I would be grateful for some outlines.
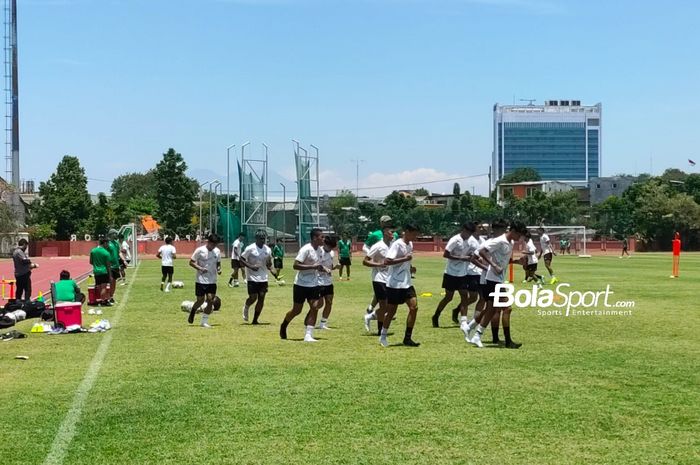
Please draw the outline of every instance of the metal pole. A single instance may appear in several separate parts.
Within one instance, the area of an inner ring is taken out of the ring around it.
[[[316,226],[320,226],[320,203],[319,180],[319,149],[315,145],[311,144],[310,145],[316,152],[316,177],[315,181],[316,185]]]
[[[247,223],[245,208],[245,204],[243,198],[243,194],[244,190],[243,186],[244,184],[243,180],[245,180],[245,176],[242,176],[241,180],[242,180],[240,188],[240,197],[239,201],[240,203],[241,225],[241,229],[245,234],[248,231],[243,231],[245,221]],[[243,171],[244,175],[246,170],[245,164],[244,153],[246,146],[250,145],[250,141],[246,141],[241,147],[241,167]]]
[[[203,198],[202,199],[204,185],[205,186],[210,184],[215,181],[213,179],[212,181],[208,181],[200,184],[199,201],[200,205],[199,220],[199,231],[200,241],[202,238],[202,226],[203,222],[202,220],[203,208],[202,204]]]
[[[283,189],[283,243],[283,251],[287,252],[286,251],[286,240],[285,236],[286,232],[286,186],[282,183],[280,183]]]
[[[212,190],[214,195],[214,200],[216,200],[216,190],[219,185],[221,185],[220,181],[216,180],[209,186],[209,233],[211,234],[213,230],[213,216],[214,208],[212,198]]]
[[[226,148],[227,156],[227,216],[226,237],[227,247],[226,251],[227,253],[226,257],[230,257],[230,236],[230,219],[231,215],[230,208],[230,155],[230,151],[235,145],[234,143]]]

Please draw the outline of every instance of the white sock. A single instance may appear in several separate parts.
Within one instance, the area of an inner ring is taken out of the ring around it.
[[[204,313],[202,313],[201,322],[203,324],[208,324],[209,316],[208,314]]]
[[[323,325],[327,324],[328,320],[324,318],[321,319],[321,324]]]
[[[367,311],[370,312],[372,312],[374,307],[370,304],[367,307]]]
[[[470,331],[476,325],[476,321],[477,320],[473,319],[467,324],[467,327]]]
[[[171,285],[171,284],[169,281],[166,285],[166,290],[169,290]]]
[[[460,322],[461,324],[465,324],[469,321],[468,320],[467,316],[460,316]]]
[[[306,330],[306,335],[311,336],[313,336],[314,325],[307,325]]]
[[[370,314],[370,318],[371,320],[375,320],[377,319],[376,312],[377,311],[372,311]]]
[[[382,328],[381,332],[381,336],[382,338],[386,338],[388,334],[388,329],[386,328]]]
[[[476,336],[480,337],[483,333],[485,329],[482,325],[479,324],[477,327],[476,332]]]

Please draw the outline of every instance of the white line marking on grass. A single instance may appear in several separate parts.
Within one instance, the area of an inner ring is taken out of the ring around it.
[[[104,336],[89,366],[84,378],[78,387],[70,408],[58,430],[49,453],[43,463],[47,465],[58,465],[62,464],[68,449],[76,433],[76,427],[88,396],[98,376],[112,340],[112,330],[108,330]],[[132,285],[135,280],[139,267],[137,266],[127,286],[126,292],[117,307],[111,322],[113,328],[117,327],[123,309],[128,299]]]

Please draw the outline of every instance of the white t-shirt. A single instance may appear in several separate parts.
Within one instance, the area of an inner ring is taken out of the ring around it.
[[[204,273],[196,270],[196,281],[201,284],[216,284],[218,275],[217,272],[217,264],[220,263],[220,250],[215,247],[211,252],[207,248],[205,244],[195,250],[191,258],[197,265],[208,270]]]
[[[299,252],[294,260],[304,265],[312,265],[316,266],[320,263],[320,258],[318,250],[313,248],[312,244],[308,243],[299,250]],[[301,270],[297,271],[294,282],[295,285],[306,287],[316,287],[318,284],[318,272],[315,268],[308,270]]]
[[[249,265],[258,267],[258,271],[255,271],[250,268],[246,268],[246,279],[250,282],[268,282],[268,274],[267,263],[271,256],[271,249],[265,243],[261,249],[255,242],[246,247],[241,256]]]
[[[390,247],[382,240],[372,246],[367,254],[371,261],[378,263],[383,263]],[[371,271],[372,281],[386,284],[388,276],[388,266],[383,266],[381,267],[372,267]]]
[[[238,239],[237,239],[233,242],[232,247],[232,258],[234,259],[238,259],[240,258],[243,246],[243,242]]]
[[[528,253],[527,258],[528,256],[528,262],[527,260],[528,265],[536,264],[538,263],[536,246],[534,244],[533,240],[529,239],[526,245],[526,250]]]
[[[127,261],[131,260],[130,246],[128,242],[125,240],[121,243],[121,248],[125,258]]]
[[[318,286],[327,286],[332,285],[332,273],[332,269],[334,265],[334,260],[335,254],[333,250],[327,252],[323,247],[319,247],[318,252],[320,264],[325,268],[331,270],[330,274],[324,271],[318,271]]]
[[[486,280],[501,283],[504,281],[505,272],[510,261],[513,248],[513,244],[506,238],[506,234],[491,239],[485,242],[480,248],[480,250],[486,250],[490,253],[492,261],[496,263],[501,270],[500,274],[496,272],[490,264],[486,274]]]
[[[396,265],[390,265],[388,270],[387,287],[395,289],[405,289],[410,288],[412,284],[410,268],[411,268],[411,261],[407,261]],[[386,259],[397,259],[405,257],[412,254],[413,248],[411,241],[407,244],[402,237],[393,242],[386,255]]]
[[[171,244],[165,244],[159,248],[158,252],[161,256],[161,262],[162,266],[173,266],[173,258],[176,253],[176,248]]]
[[[446,246],[445,250],[455,257],[466,257],[467,253],[467,242],[462,237],[460,233],[450,238]],[[467,275],[468,262],[456,260],[447,259],[447,264],[444,273],[456,277],[462,277]]]
[[[472,235],[467,240],[467,254],[471,254],[478,255],[477,251],[481,245],[479,240]],[[477,266],[473,263],[469,263],[467,269],[467,275],[482,275],[483,269]]]
[[[542,252],[543,256],[545,254],[552,253],[552,250],[549,236],[545,233],[543,233],[540,238],[540,245]]]

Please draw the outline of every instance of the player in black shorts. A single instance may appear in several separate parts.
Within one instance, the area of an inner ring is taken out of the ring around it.
[[[260,230],[255,233],[255,242],[247,247],[242,253],[240,257],[240,263],[248,269],[247,275],[247,283],[248,297],[244,304],[242,313],[244,321],[248,321],[249,313],[249,307],[255,303],[255,311],[252,323],[254,325],[260,324],[258,320],[260,316],[264,306],[266,294],[268,291],[268,272],[271,272],[272,262],[271,256],[272,252],[270,248],[266,243],[266,231]]]

